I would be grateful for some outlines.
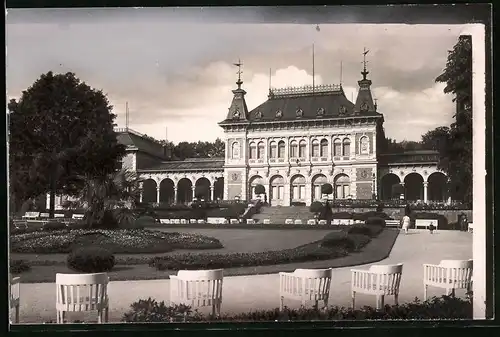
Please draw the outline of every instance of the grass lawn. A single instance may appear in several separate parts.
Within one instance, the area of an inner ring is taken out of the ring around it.
[[[265,250],[272,246],[276,250],[289,248],[320,239],[326,233],[315,230],[306,236],[306,231],[286,231],[281,232],[217,229],[207,229],[202,231],[193,228],[193,232],[218,238],[226,248],[218,249],[218,253],[240,252],[247,251],[252,252]],[[298,268],[334,268],[358,265],[377,262],[388,256],[400,231],[391,229],[386,229],[365,246],[360,252],[352,253],[346,256],[330,260],[317,261],[250,267],[230,268],[225,269],[225,276],[231,276],[261,274],[270,274],[285,271],[292,271]],[[119,260],[113,271],[108,273],[112,281],[164,279],[176,272],[171,270],[159,271],[145,264],[135,265],[120,265]],[[23,283],[38,283],[55,282],[55,273],[72,273],[64,264],[66,257],[65,253],[55,255],[44,255],[37,258],[46,259],[50,257],[60,261],[59,265],[41,266],[32,266],[31,270],[21,273]],[[12,254],[11,257],[16,259],[21,258],[20,254]],[[24,255],[24,259],[31,260],[28,255]],[[121,256],[117,254],[117,259]],[[272,235],[269,233],[277,233]]]

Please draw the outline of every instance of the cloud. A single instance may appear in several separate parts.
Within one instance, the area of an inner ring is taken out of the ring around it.
[[[101,89],[107,94],[118,115],[117,123],[123,124],[125,119],[125,103],[129,101],[131,126],[142,132],[164,138],[166,124],[172,140],[193,139],[213,139],[220,135],[220,129],[216,123],[224,118],[232,98],[237,69],[231,64],[241,58],[243,65],[243,77],[249,108],[253,108],[267,99],[269,68],[273,73],[273,87],[312,84],[312,44],[315,44],[315,67],[316,83],[340,83],[340,63],[342,62],[342,80],[348,99],[357,89],[357,82],[361,77],[363,47],[369,49],[368,58],[369,77],[373,82],[374,95],[379,99],[379,108],[386,116],[386,132],[393,137],[418,139],[422,130],[449,123],[452,114],[451,97],[443,94],[439,86],[433,82],[446,65],[447,52],[456,42],[464,26],[424,25],[322,25],[319,33],[315,30],[316,24],[226,24],[239,13],[236,9],[204,12],[169,9],[162,10],[100,9],[78,10],[37,10],[9,11],[6,28],[7,50],[7,90],[9,98],[17,96],[42,74],[50,70],[58,72],[72,71],[91,86]],[[241,12],[247,22],[268,12],[257,10]],[[401,133],[410,120],[421,125]],[[202,130],[188,133],[195,126],[203,125]]]

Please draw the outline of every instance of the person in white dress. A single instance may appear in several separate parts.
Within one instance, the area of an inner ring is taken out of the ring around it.
[[[408,232],[408,231],[410,224],[410,217],[407,215],[405,215],[402,219],[402,228],[406,235]]]

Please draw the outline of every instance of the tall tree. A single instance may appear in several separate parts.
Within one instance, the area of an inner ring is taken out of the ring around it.
[[[100,175],[116,171],[125,152],[124,146],[117,143],[116,135],[113,130],[115,115],[111,113],[112,108],[102,91],[93,89],[76,77],[74,73],[56,74],[50,71],[35,81],[33,85],[23,92],[19,100],[11,100],[8,107],[10,128],[9,145],[10,171],[12,175],[11,184],[14,193],[18,193],[18,199],[32,198],[50,191],[51,196],[50,213],[53,217],[55,194],[77,195],[84,183],[76,177],[83,175]]]
[[[427,150],[433,150],[437,151],[444,154],[447,150],[447,146],[449,141],[450,132],[450,128],[446,126],[441,126],[429,131],[422,135],[422,147]]]
[[[440,82],[445,83],[444,93],[449,93],[454,95],[453,101],[456,103],[456,112],[454,116],[455,120],[450,126],[449,139],[447,148],[441,151],[439,167],[446,172],[450,180],[450,190],[452,198],[463,198],[464,201],[472,201],[472,82],[472,40],[471,36],[460,36],[458,41],[452,50],[448,52],[448,59],[444,71],[436,78],[436,82]]]

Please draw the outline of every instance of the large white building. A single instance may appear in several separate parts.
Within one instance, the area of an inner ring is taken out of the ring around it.
[[[288,206],[298,202],[308,205],[313,201],[321,199],[321,184],[330,183],[334,188],[333,199],[394,199],[394,185],[402,184],[406,199],[424,201],[445,199],[446,176],[437,169],[438,154],[432,151],[392,154],[381,153],[385,143],[384,116],[378,111],[371,94],[371,81],[365,68],[361,73],[363,78],[358,81],[359,91],[355,102],[351,102],[346,96],[341,85],[326,85],[276,89],[270,89],[267,101],[249,111],[245,99],[246,92],[242,87],[243,82],[238,77],[237,86],[233,91],[234,96],[225,119],[218,124],[224,129],[226,148],[224,158],[190,159],[182,161],[166,161],[161,148],[150,141],[148,145],[139,133],[123,129],[118,138],[129,147],[125,164],[139,173],[145,180],[143,184],[143,202],[189,202],[200,191],[205,191],[204,198],[209,200],[222,199],[228,200],[238,198],[248,200],[255,197],[254,188],[257,184],[264,185],[269,204]]]

